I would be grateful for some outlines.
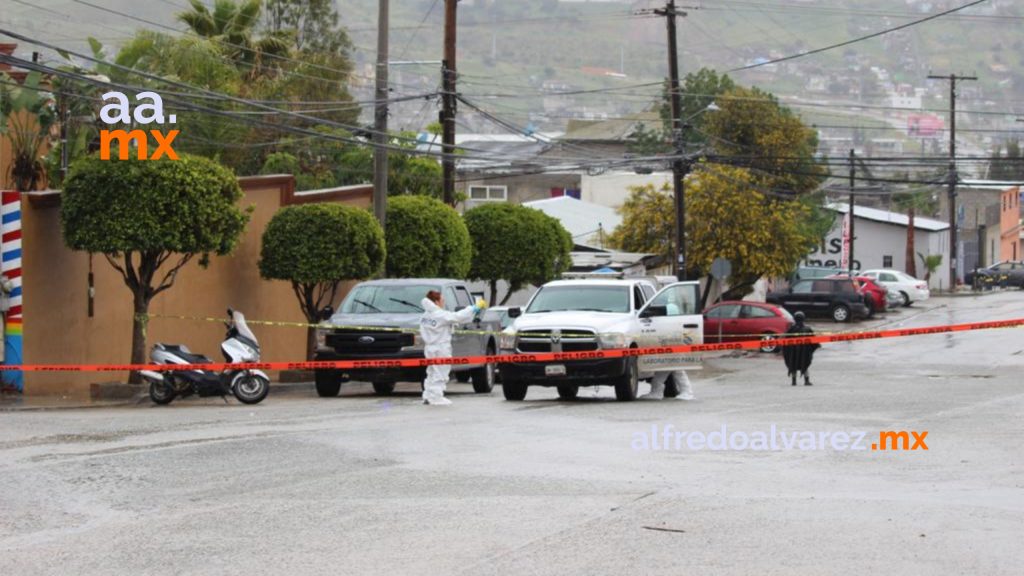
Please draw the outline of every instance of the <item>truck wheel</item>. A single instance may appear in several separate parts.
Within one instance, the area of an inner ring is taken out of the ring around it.
[[[340,391],[341,383],[341,376],[337,371],[331,370],[315,370],[315,385],[318,396],[323,397],[336,397]]]
[[[509,401],[521,401],[525,399],[528,386],[522,382],[510,381],[507,380],[502,383],[504,398]]]
[[[557,389],[560,400],[573,400],[577,398],[579,389],[579,386],[573,385],[559,385]]]
[[[474,370],[471,373],[474,392],[482,394],[489,394],[493,389],[495,378],[495,365],[491,362],[482,367]],[[494,355],[494,348],[493,344],[488,344],[486,350],[486,355],[490,356]]]
[[[617,400],[622,401],[631,401],[636,400],[639,382],[639,372],[637,359],[634,357],[626,358],[626,367],[625,374],[619,378],[615,385],[615,391]]]
[[[470,373],[465,371],[461,372],[455,372],[455,378],[458,383],[465,383],[469,382],[470,378]]]
[[[394,391],[396,383],[394,382],[373,382],[373,389],[377,395],[391,395]]]
[[[850,309],[844,305],[841,304],[834,307],[832,311],[832,317],[834,321],[839,322],[847,322],[850,318]]]

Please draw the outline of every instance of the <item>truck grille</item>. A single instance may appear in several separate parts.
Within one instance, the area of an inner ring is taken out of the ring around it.
[[[592,330],[568,329],[533,329],[525,330],[523,335],[518,337],[517,350],[524,353],[569,352],[592,351],[599,348],[597,336]]]
[[[326,344],[340,354],[363,354],[370,355],[398,353],[402,347],[414,345],[414,334],[405,332],[344,329],[338,329],[326,334]]]

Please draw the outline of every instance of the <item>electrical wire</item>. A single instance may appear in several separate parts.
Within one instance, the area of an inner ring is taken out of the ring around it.
[[[738,72],[787,61],[847,46],[897,31],[912,27],[983,3],[989,0],[975,0],[966,4],[907,23],[853,39],[839,43],[790,55],[731,69],[727,72]]]

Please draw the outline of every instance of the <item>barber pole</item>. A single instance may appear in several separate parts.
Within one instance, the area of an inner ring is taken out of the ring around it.
[[[21,214],[21,194],[16,191],[4,191],[0,194],[2,222],[0,226],[2,262],[0,270],[10,283],[9,308],[5,314],[4,331],[4,365],[19,365],[23,363],[22,350],[22,241]],[[19,392],[23,391],[23,375],[21,371],[5,371],[3,378],[4,385],[12,387]]]

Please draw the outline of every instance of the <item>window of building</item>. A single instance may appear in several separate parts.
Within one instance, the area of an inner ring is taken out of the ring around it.
[[[893,264],[893,257],[890,255],[884,255],[883,258],[883,268],[892,268]]]
[[[507,201],[507,186],[469,186],[469,199],[476,201]]]

